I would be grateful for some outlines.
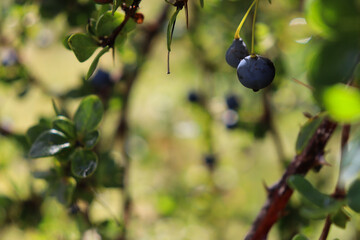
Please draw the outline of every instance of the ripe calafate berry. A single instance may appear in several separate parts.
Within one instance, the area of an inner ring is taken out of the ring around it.
[[[188,94],[187,98],[189,102],[193,103],[197,103],[199,102],[201,97],[197,91],[195,90],[190,90],[188,93]]]
[[[271,60],[261,56],[256,55],[254,56],[248,56],[241,60],[237,68],[237,73],[239,81],[246,87],[257,91],[270,85],[274,78],[275,74],[275,69],[274,65]]]
[[[226,104],[228,109],[234,110],[237,111],[239,109],[240,105],[240,101],[238,97],[234,94],[229,94],[228,96],[227,94],[225,101],[226,99]]]
[[[248,51],[245,44],[241,38],[239,39],[234,39],[231,45],[228,49],[225,56],[226,62],[231,66],[235,68],[237,68],[238,65],[240,61],[244,58],[249,55]]]
[[[94,76],[91,78],[91,82],[94,87],[99,87],[97,88],[105,87],[109,87],[113,85],[114,84],[111,79],[110,73],[101,69],[98,69]]]

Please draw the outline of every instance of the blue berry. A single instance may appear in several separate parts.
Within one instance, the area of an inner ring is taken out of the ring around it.
[[[112,81],[109,73],[101,69],[99,69],[91,79],[91,82],[94,87],[98,87],[100,88],[105,87],[109,87],[113,85],[114,84],[113,81]]]
[[[211,170],[213,170],[216,164],[216,156],[215,158],[214,154],[207,154],[207,156],[206,154],[204,158],[203,161],[204,159],[204,164]]]
[[[232,44],[231,45],[228,49],[225,56],[226,62],[232,67],[237,68],[240,61],[244,58],[249,55],[248,51],[245,44],[241,38],[239,39],[234,39]]]
[[[196,103],[198,103],[200,100],[200,96],[198,92],[194,90],[190,90],[192,91],[189,91],[187,98],[189,102]]]
[[[255,90],[253,91],[258,91],[258,90],[266,87],[271,84],[274,78],[275,74],[275,68],[273,63],[268,59],[261,56],[257,55],[255,56],[248,56],[241,60],[237,68],[237,73],[239,81],[246,87]]]
[[[235,110],[235,111],[239,109],[240,105],[239,99],[236,95],[232,94],[230,94],[226,96],[226,104],[228,109]]]

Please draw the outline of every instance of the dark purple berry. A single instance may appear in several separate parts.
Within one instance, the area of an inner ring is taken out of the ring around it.
[[[190,90],[187,97],[188,101],[192,103],[198,103],[200,100],[200,96],[198,92],[194,90]]]
[[[226,96],[226,102],[227,108],[233,110],[237,111],[238,110],[240,106],[240,102],[238,97],[237,96],[233,94],[230,94]]]
[[[213,170],[216,164],[216,156],[215,158],[214,154],[207,154],[206,156],[205,154],[204,160],[204,164],[211,170]]]
[[[111,79],[110,73],[105,71],[101,69],[98,69],[94,76],[91,78],[91,82],[94,87],[100,88],[109,87],[113,85],[114,83]]]
[[[271,60],[261,56],[257,55],[255,56],[248,56],[241,60],[237,68],[237,73],[239,81],[246,87],[255,90],[253,91],[258,91],[258,90],[266,87],[271,84],[274,78],[275,74],[275,69],[274,65]]]
[[[234,39],[231,45],[228,49],[225,56],[226,62],[232,67],[237,68],[240,61],[244,58],[249,55],[248,51],[245,44],[241,38],[239,39]]]

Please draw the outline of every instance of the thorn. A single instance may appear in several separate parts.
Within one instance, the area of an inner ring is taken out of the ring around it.
[[[263,186],[268,196],[269,194],[270,196],[271,190],[266,183],[264,179],[263,182],[262,180]]]

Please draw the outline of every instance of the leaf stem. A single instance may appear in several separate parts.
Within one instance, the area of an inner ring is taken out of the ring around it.
[[[254,5],[257,0],[253,0],[252,4],[250,6],[242,19],[235,33],[234,38],[235,39],[240,39],[240,31],[246,19],[250,12],[250,11]]]
[[[255,9],[253,18],[252,31],[252,35],[251,50],[251,56],[254,56],[255,55],[254,50],[255,33],[255,25],[257,12],[258,6],[258,1],[260,0],[255,0],[256,4],[255,5]]]

